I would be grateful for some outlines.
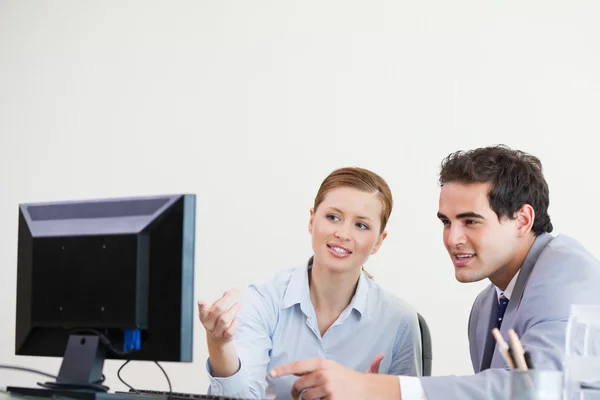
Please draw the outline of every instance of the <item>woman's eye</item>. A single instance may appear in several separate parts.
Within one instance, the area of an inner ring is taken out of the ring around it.
[[[364,230],[368,230],[369,228],[369,226],[363,223],[357,223],[357,225],[356,225],[359,229]]]
[[[329,215],[326,215],[326,218],[332,221],[340,220],[339,219],[339,217],[335,215],[331,214],[327,214]]]

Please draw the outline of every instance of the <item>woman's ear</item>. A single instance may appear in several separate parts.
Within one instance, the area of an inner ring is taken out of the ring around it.
[[[374,255],[378,251],[382,244],[384,240],[387,236],[387,231],[384,230],[379,236],[377,241],[371,252],[371,255]]]
[[[309,233],[312,235],[313,224],[314,214],[314,210],[312,207],[310,210],[310,214],[308,228]]]

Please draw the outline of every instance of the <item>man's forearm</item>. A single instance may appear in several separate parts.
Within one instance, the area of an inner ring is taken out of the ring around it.
[[[366,374],[368,399],[377,400],[401,400],[401,394],[399,378],[395,375],[377,374]]]

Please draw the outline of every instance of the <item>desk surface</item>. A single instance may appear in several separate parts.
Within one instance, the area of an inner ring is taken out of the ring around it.
[[[166,396],[164,397],[156,396],[130,395],[126,394],[104,393],[97,393],[95,397],[98,400],[159,400],[163,399],[166,400]],[[73,397],[59,396],[51,397],[34,396],[11,393],[0,391],[0,400],[49,400],[47,399],[55,400],[59,399],[64,400],[73,400]]]
[[[24,396],[16,394],[8,393],[9,392],[0,391],[0,400],[22,400],[26,399],[35,400],[43,399],[42,397],[32,396]]]

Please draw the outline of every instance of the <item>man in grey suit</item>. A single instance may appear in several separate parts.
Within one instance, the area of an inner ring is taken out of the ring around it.
[[[424,377],[400,377],[361,373],[347,369],[332,361],[319,359],[302,360],[275,368],[272,376],[295,374],[301,377],[294,382],[292,394],[296,399],[302,392],[302,399],[391,399],[395,400],[482,399],[505,399],[510,377],[509,367],[497,350],[491,331],[496,326],[506,339],[508,329],[515,329],[536,368],[561,370],[565,350],[565,338],[567,322],[572,304],[600,305],[600,262],[575,240],[563,235],[554,237],[551,233],[553,228],[548,214],[549,194],[539,158],[501,145],[450,154],[442,163],[440,178],[441,186],[438,217],[443,224],[444,243],[453,262],[456,279],[461,282],[475,282],[488,278],[491,283],[476,299],[471,310],[468,328],[471,358],[475,374],[470,376]]]

